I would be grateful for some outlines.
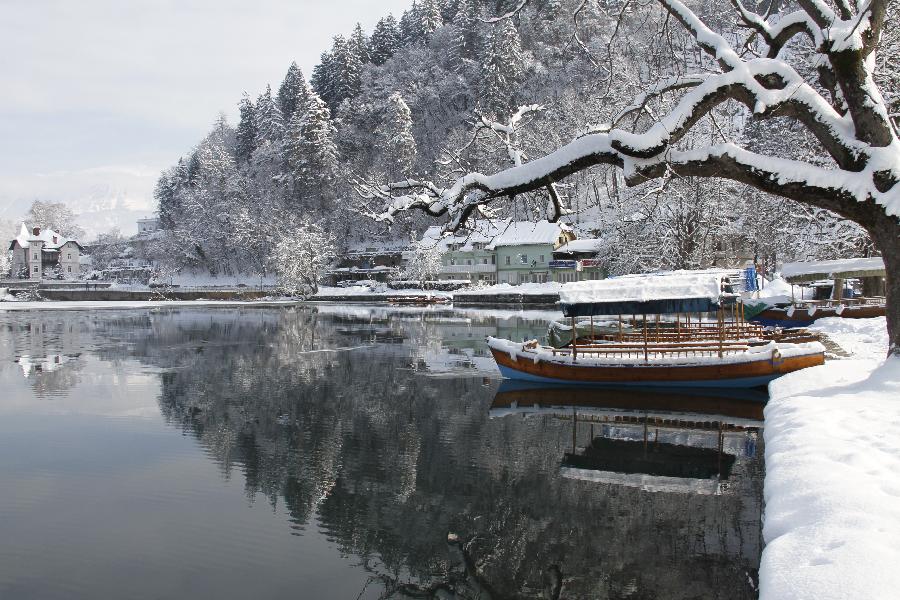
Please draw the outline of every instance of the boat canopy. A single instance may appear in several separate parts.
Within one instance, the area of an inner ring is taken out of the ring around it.
[[[882,277],[886,276],[884,263],[882,257],[872,257],[868,258],[859,258],[834,260],[785,263],[782,268],[782,277],[789,283],[795,284],[816,281],[826,279],[841,279],[871,277]]]
[[[654,314],[707,312],[717,310],[725,297],[732,294],[723,294],[723,285],[727,274],[719,271],[674,271],[661,274],[631,275],[601,280],[592,280],[567,284],[561,287],[559,306],[566,317],[633,314]]]

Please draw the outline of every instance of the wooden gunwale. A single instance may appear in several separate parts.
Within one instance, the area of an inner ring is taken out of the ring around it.
[[[707,381],[777,376],[804,368],[824,364],[824,353],[819,352],[775,360],[767,353],[756,360],[733,363],[713,363],[680,365],[660,364],[646,364],[598,365],[568,364],[545,360],[536,362],[526,353],[520,354],[514,359],[505,350],[490,348],[497,364],[532,376],[562,381],[604,383],[617,383]]]

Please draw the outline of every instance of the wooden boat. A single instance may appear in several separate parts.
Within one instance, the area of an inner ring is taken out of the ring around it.
[[[886,306],[883,302],[869,303],[850,303],[845,299],[842,304],[830,305],[813,301],[796,303],[786,306],[774,306],[764,309],[751,319],[762,326],[783,327],[806,327],[814,323],[818,318],[835,317],[856,319],[886,316]]]
[[[746,388],[764,385],[783,374],[824,363],[824,346],[818,342],[795,343],[753,342],[745,336],[738,295],[729,292],[726,278],[714,272],[675,272],[666,274],[624,277],[567,284],[560,292],[560,306],[564,315],[571,318],[574,330],[576,317],[617,316],[621,323],[622,315],[642,315],[641,326],[615,339],[591,339],[589,344],[579,344],[577,337],[570,346],[562,348],[543,347],[535,340],[520,343],[488,337],[488,345],[503,377],[545,383],[658,387],[733,387]],[[654,315],[653,324],[659,323],[659,314],[676,314],[676,328],[663,337],[658,327],[655,332],[647,315]],[[694,315],[694,327],[681,326],[689,314]],[[703,316],[715,313],[716,321],[704,320]]]
[[[782,277],[791,285],[792,293],[790,298],[785,298],[754,313],[751,320],[764,326],[785,327],[806,327],[818,319],[829,317],[852,318],[871,318],[886,315],[886,304],[884,294],[884,278],[886,274],[883,259],[877,257],[837,260],[787,263],[782,268]],[[814,299],[795,299],[793,286],[809,286],[825,291],[825,296]],[[860,281],[863,295],[850,298],[843,297],[846,280]]]

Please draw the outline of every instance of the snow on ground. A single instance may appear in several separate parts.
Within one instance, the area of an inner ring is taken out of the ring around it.
[[[764,535],[766,543],[760,570],[760,599],[876,599],[896,598],[900,589],[900,463],[900,358],[884,359],[887,343],[884,317],[872,319],[829,318],[817,321],[814,328],[824,332],[851,354],[850,358],[789,374],[770,384],[771,399],[765,410],[766,461]]]
[[[562,284],[554,282],[548,282],[546,283],[525,283],[517,285],[513,285],[506,283],[490,286],[470,288],[465,290],[456,292],[455,295],[464,295],[469,294],[482,295],[505,294],[548,294],[557,293],[561,290]]]
[[[351,296],[370,296],[374,297],[389,296],[402,296],[406,295],[442,297],[452,297],[453,293],[441,291],[416,289],[391,289],[387,285],[381,284],[374,286],[356,286],[340,287],[320,286],[317,294],[310,299],[314,300],[318,297]]]
[[[249,287],[273,287],[277,283],[275,275],[262,276],[246,274],[226,275],[222,274],[212,275],[207,271],[185,271],[163,279],[162,281],[184,288],[191,288],[200,287],[204,288],[231,287],[242,285]]]
[[[221,300],[193,300],[129,301],[28,301],[0,302],[0,312],[45,310],[84,310],[117,309],[160,308],[185,307],[216,307],[239,306],[267,306],[289,304],[295,304],[297,300],[287,299],[278,299],[276,300],[235,301]]]

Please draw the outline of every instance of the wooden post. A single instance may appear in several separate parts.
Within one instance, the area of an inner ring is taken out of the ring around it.
[[[571,319],[572,327],[572,357],[574,363],[577,359],[577,338],[576,319],[573,315]]]
[[[658,313],[655,316],[655,335],[656,343],[659,343],[659,322],[660,318]]]
[[[644,355],[645,363],[649,363],[648,356],[648,338],[646,313],[643,316],[643,337]]]
[[[718,354],[719,358],[723,358],[723,348],[724,326],[724,307],[720,306],[717,313],[718,317],[718,329],[719,335]]]
[[[574,455],[576,452],[576,444],[577,422],[577,411],[573,407],[573,422],[572,445],[572,454]]]

